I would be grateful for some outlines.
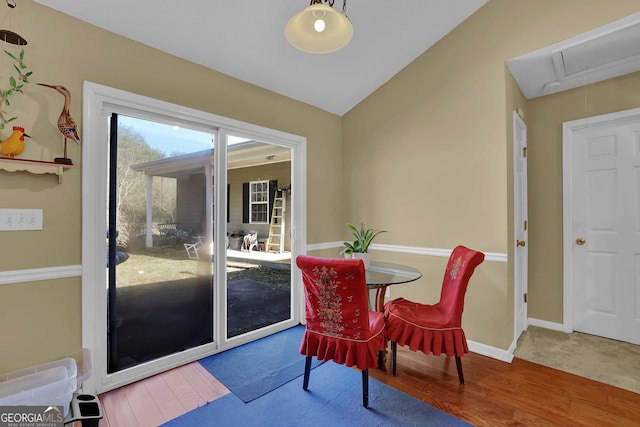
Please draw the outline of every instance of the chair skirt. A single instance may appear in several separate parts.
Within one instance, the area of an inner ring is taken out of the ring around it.
[[[402,346],[407,346],[413,351],[421,351],[426,354],[440,355],[444,353],[448,356],[462,356],[469,352],[465,334],[461,327],[440,326],[432,320],[426,319],[418,312],[413,312],[402,305],[405,301],[413,307],[418,305],[406,300],[400,299],[386,304],[387,324],[387,333],[388,339]]]
[[[364,370],[369,368],[378,366],[378,352],[385,349],[387,341],[384,328],[384,317],[382,313],[370,312],[370,320],[371,326],[370,337],[361,340],[349,339],[328,335],[318,331],[310,330],[307,326],[301,344],[300,351],[301,355],[317,357],[318,360],[326,361],[331,360],[336,363],[346,365],[347,367],[356,366],[359,370]]]

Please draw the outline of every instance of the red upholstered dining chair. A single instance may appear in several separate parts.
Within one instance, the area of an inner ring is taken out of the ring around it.
[[[484,254],[467,248],[463,246],[457,246],[452,252],[449,258],[444,277],[441,292],[440,301],[434,305],[429,305],[417,303],[402,298],[398,298],[389,302],[385,306],[385,315],[387,319],[387,335],[391,342],[393,375],[396,375],[396,365],[397,345],[407,345],[413,351],[421,351],[426,354],[439,355],[443,353],[449,356],[455,356],[456,364],[460,383],[464,385],[464,379],[461,361],[461,356],[469,352],[465,335],[461,326],[465,295],[468,283],[476,267],[484,261]]]
[[[383,313],[370,311],[368,307],[368,295],[364,265],[361,259],[329,258],[321,258],[301,255],[296,258],[296,262],[302,273],[306,302],[306,328],[301,342],[300,353],[306,356],[303,389],[308,389],[312,357],[325,361],[331,360],[336,363],[350,367],[355,365],[362,373],[363,407],[368,408],[368,367],[378,367],[378,353],[386,348],[385,318]]]

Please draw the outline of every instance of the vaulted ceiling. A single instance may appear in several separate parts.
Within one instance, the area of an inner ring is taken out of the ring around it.
[[[155,0],[35,0],[36,2],[138,42],[338,115],[346,113],[485,4],[488,0],[412,0],[390,1],[352,0],[347,1],[347,14],[354,27],[354,37],[344,49],[333,53],[317,55],[301,52],[289,45],[284,35],[284,28],[289,18],[309,5],[308,0],[231,0],[227,1],[193,0],[178,2],[159,2]],[[341,11],[342,3],[337,0],[334,7]]]

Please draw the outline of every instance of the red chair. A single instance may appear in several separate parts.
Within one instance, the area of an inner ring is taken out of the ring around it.
[[[391,342],[393,375],[396,375],[396,364],[397,344],[406,345],[413,351],[421,351],[426,354],[439,355],[443,353],[449,356],[455,356],[456,364],[460,383],[464,385],[464,379],[460,357],[469,352],[465,335],[461,326],[465,295],[468,283],[476,267],[484,261],[484,254],[467,248],[463,246],[457,246],[451,254],[446,269],[442,286],[440,301],[434,305],[429,305],[412,302],[403,298],[392,300],[385,305],[385,315],[387,319],[387,335]]]
[[[331,361],[351,367],[355,365],[362,373],[363,407],[368,408],[368,367],[378,367],[378,353],[386,348],[385,319],[383,313],[370,311],[368,307],[368,295],[364,265],[361,259],[323,258],[301,255],[296,258],[296,262],[302,273],[306,302],[306,328],[301,344],[300,353],[306,356],[303,389],[308,389],[312,357],[316,356],[318,360]]]

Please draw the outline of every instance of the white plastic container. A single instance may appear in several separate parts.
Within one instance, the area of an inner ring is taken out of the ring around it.
[[[55,361],[41,364],[18,370],[3,374],[0,374],[0,382],[2,382],[31,374],[48,370],[57,367],[64,367],[67,373],[67,377],[77,377],[77,365],[75,360],[71,358],[66,358]]]
[[[93,365],[90,349],[84,348],[81,353],[71,357],[45,363],[6,373],[0,375],[0,405],[16,406],[20,405],[41,406],[63,406],[65,418],[68,413],[73,394],[92,373]]]
[[[67,415],[73,394],[77,388],[77,366],[74,359],[67,358],[30,367],[0,375],[0,405],[15,406],[23,405],[34,406],[63,406],[64,417]]]
[[[68,412],[71,399],[76,388],[76,376],[69,376],[66,366],[57,366],[49,369],[17,377],[0,382],[0,406],[17,406],[21,405],[38,406],[63,406],[65,417]]]
[[[93,364],[90,349],[86,348],[82,348],[82,356],[76,357],[77,369],[77,387],[80,388],[84,382],[92,375],[93,369]]]

